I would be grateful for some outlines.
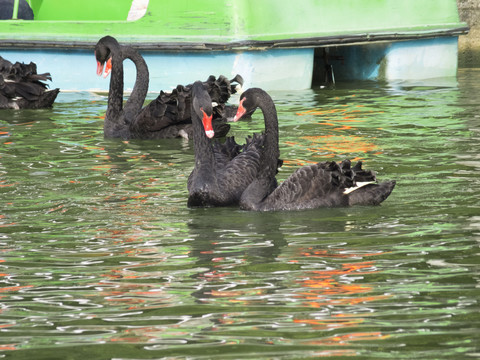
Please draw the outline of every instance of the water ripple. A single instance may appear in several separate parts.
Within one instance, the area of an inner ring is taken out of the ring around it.
[[[11,120],[0,119],[0,190],[2,205],[0,216],[0,313],[0,349],[7,358],[105,358],[280,359],[328,357],[393,358],[440,358],[476,357],[478,337],[478,254],[480,194],[478,144],[478,102],[473,96],[479,82],[470,80],[479,74],[460,73],[458,88],[401,88],[359,83],[328,90],[272,94],[277,103],[280,122],[281,153],[286,163],[278,178],[285,179],[296,167],[313,162],[347,158],[364,161],[365,167],[375,169],[379,179],[397,179],[396,190],[382,206],[259,214],[233,209],[187,209],[186,181],[193,165],[193,144],[176,139],[161,141],[126,141],[103,139],[102,119],[107,99],[92,94],[60,94],[58,106],[42,112],[9,112]],[[260,114],[251,120],[231,125],[238,142],[249,133],[264,129]]]

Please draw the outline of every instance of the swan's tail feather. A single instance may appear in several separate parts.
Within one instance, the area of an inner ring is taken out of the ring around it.
[[[33,109],[48,108],[52,106],[60,90],[60,89],[56,88],[58,89],[54,89],[46,91],[42,94],[38,96],[35,100],[32,101],[25,98],[21,98],[17,100],[18,108],[29,109]]]
[[[363,170],[361,161],[357,162],[352,168],[350,160],[345,160],[340,163],[333,162],[318,163],[322,168],[330,172],[331,179],[331,183],[335,188],[344,189],[343,194],[348,196],[348,205],[377,205],[384,201],[391,193],[395,185],[395,181],[389,181],[378,184],[375,172],[370,170]]]
[[[220,105],[224,105],[229,99],[231,95],[237,92],[237,85],[243,86],[243,79],[240,75],[236,75],[233,79],[230,80],[221,74],[217,79],[214,75],[210,75],[208,79],[203,83],[210,96],[212,101]]]
[[[347,159],[340,163],[340,168],[344,176],[349,177],[347,178],[352,179],[356,182],[367,182],[376,181],[376,175],[374,171],[368,170],[364,170],[362,167],[362,162],[358,161],[355,166],[351,167],[351,161]]]
[[[237,93],[241,93],[243,90],[244,79],[243,78],[240,74],[237,74],[234,78],[230,80],[231,86],[231,92],[232,94]],[[233,84],[236,83],[238,84]]]
[[[14,108],[32,108],[30,109],[51,107],[60,89],[47,91],[48,85],[42,81],[52,81],[50,73],[37,74],[37,65],[32,62],[28,64],[17,62],[14,64],[0,57],[0,75],[1,79],[0,83],[0,93],[11,102],[15,103]]]
[[[348,194],[349,204],[350,206],[357,205],[378,205],[388,198],[391,193],[395,187],[396,181],[392,180],[393,181],[386,181],[379,184],[370,184],[359,188],[352,192]]]
[[[354,174],[350,166],[350,160],[346,160],[339,164],[334,161],[319,163],[316,165],[330,173],[332,185],[336,188],[348,188],[355,187]]]
[[[5,79],[10,80],[16,82],[33,83],[44,88],[47,88],[47,84],[46,84],[41,81],[51,81],[52,79],[50,73],[46,73],[40,74],[37,73],[37,67],[35,63],[31,62],[28,64],[17,62],[14,64],[10,63],[5,59],[2,64],[1,72]]]
[[[358,182],[365,182],[376,181],[376,174],[374,171],[370,170],[366,170],[362,169],[362,162],[358,161],[354,167],[353,166],[352,170],[354,173],[355,181]]]
[[[358,161],[352,168],[350,160],[344,160],[339,166],[345,178],[343,185],[345,188],[344,194],[348,195],[349,205],[378,205],[386,199],[390,194],[395,186],[396,182],[394,181],[387,181],[379,184],[378,185],[375,172],[370,170],[366,170],[362,168],[362,162]]]

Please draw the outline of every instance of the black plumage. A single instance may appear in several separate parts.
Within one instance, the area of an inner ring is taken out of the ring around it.
[[[238,145],[232,137],[227,138],[224,144],[212,143],[211,135],[208,131],[208,120],[212,115],[211,100],[205,87],[201,82],[195,82],[192,88],[192,113],[193,135],[195,155],[195,166],[188,179],[189,198],[187,203],[189,207],[227,206],[238,205],[241,196],[246,187],[255,179],[260,168],[260,159],[267,137],[263,135],[256,135],[248,139],[244,145]]]
[[[0,109],[34,109],[51,107],[59,92],[59,89],[48,90],[48,85],[43,81],[52,81],[50,73],[38,74],[36,64],[32,62],[28,64],[17,62],[13,64],[9,61],[0,57]]]

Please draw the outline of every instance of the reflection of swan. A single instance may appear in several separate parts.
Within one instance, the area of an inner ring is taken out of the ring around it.
[[[247,143],[242,147],[236,144],[233,138],[228,138],[225,144],[212,144],[211,139],[214,134],[211,124],[212,110],[211,100],[202,82],[196,82],[192,88],[192,117],[195,158],[195,166],[188,180],[188,189],[189,193],[188,206],[226,206],[238,204],[241,194],[248,185],[256,176],[259,169],[262,148],[266,137],[258,135],[253,138],[247,139]]]
[[[104,125],[104,133],[106,137],[110,137],[127,139],[134,138],[146,139],[167,138],[182,136],[191,136],[191,102],[190,85],[184,87],[180,85],[169,94],[162,92],[158,97],[142,109],[148,89],[149,79],[148,68],[142,56],[135,50],[128,46],[121,46],[112,36],[106,36],[99,40],[95,48],[95,54],[97,61],[97,74],[101,75],[106,64],[106,76],[111,71],[111,76],[108,102]],[[230,126],[221,118],[225,107],[225,103],[235,90],[228,79],[222,76],[216,79],[212,75],[205,83],[212,98],[218,105],[215,109],[216,115],[213,124],[217,137],[224,136],[228,131]],[[133,61],[136,67],[137,73],[135,84],[131,94],[124,106],[123,101],[124,80],[123,75],[123,61],[128,58]],[[242,82],[241,76],[237,76],[233,81]]]
[[[388,181],[377,184],[374,172],[362,170],[360,161],[352,168],[348,159],[339,164],[332,162],[319,163],[298,169],[277,188],[275,178],[278,158],[271,155],[271,151],[267,149],[262,154],[259,174],[243,193],[240,202],[241,208],[248,210],[259,210],[263,211],[280,210],[290,210],[311,209],[321,207],[329,207],[359,205],[378,205],[389,196],[395,185],[395,181]],[[260,107],[265,117],[271,117],[276,119],[276,109],[270,96],[261,89],[250,89],[242,94],[236,120],[248,111]],[[271,146],[273,150],[278,149],[278,144],[265,144],[265,147]],[[367,182],[360,186],[359,182]]]
[[[11,62],[0,57],[0,109],[34,109],[51,107],[59,92],[59,88],[52,90],[47,90],[47,85],[41,81],[51,80],[50,73],[37,74],[37,69],[35,63],[26,64],[17,62],[13,65]]]

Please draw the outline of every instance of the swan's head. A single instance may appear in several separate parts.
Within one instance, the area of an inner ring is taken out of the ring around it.
[[[270,96],[263,90],[258,88],[251,88],[243,92],[241,95],[237,112],[233,120],[235,122],[241,118],[245,116],[250,116],[257,108],[262,106],[264,98],[269,98],[271,102]]]
[[[202,119],[202,122],[205,133],[208,138],[213,138],[215,134],[213,129],[213,125],[212,121],[213,117],[212,102],[210,96],[204,87],[202,82],[198,81],[193,84],[191,91],[192,93],[192,109],[196,116]]]
[[[110,73],[112,68],[112,49],[121,47],[120,46],[117,41],[112,36],[106,36],[99,40],[95,47],[95,56],[97,63],[97,75],[101,77],[102,73],[105,79]]]

